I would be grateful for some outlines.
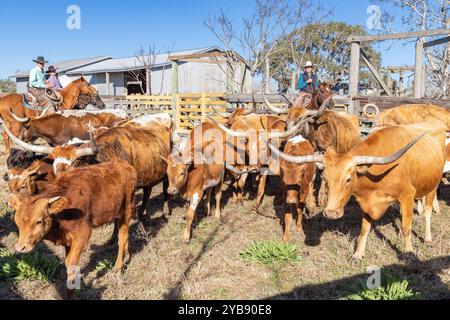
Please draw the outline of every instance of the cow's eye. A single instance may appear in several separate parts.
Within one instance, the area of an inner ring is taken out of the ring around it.
[[[352,176],[350,175],[348,175],[345,180],[345,184],[349,184],[351,182],[352,178]]]
[[[43,220],[37,220],[36,223],[36,225],[42,225],[44,223]]]

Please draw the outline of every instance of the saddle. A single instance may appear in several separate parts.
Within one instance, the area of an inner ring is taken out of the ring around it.
[[[54,106],[55,110],[63,103],[63,97],[57,92],[50,89],[46,89],[43,93],[38,96],[34,95],[30,92],[22,94],[23,100],[23,107],[34,111],[35,110],[41,111],[50,106]]]
[[[42,107],[39,106],[38,101],[36,97],[30,93],[24,93],[23,95],[22,93],[23,101],[23,106],[26,108],[33,110],[42,110]]]
[[[312,94],[304,92],[300,92],[298,97],[293,101],[293,107],[305,108],[306,107],[310,104],[313,98]]]

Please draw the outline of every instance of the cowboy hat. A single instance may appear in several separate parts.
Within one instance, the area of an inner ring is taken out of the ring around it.
[[[56,73],[58,68],[56,68],[52,65],[53,66],[49,66],[47,72],[48,73]]]
[[[48,61],[45,61],[44,57],[42,56],[38,56],[35,61],[34,59],[33,62],[37,63],[42,64],[48,63]]]
[[[314,66],[311,61],[307,61],[305,65],[304,64],[304,68],[310,67],[314,67]]]

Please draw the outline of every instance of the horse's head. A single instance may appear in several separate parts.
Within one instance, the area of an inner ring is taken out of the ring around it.
[[[323,104],[323,102],[333,94],[331,85],[327,83],[323,82],[321,82],[316,93],[316,97],[317,105],[319,106]],[[327,107],[331,109],[334,108],[334,101],[331,99]]]
[[[89,97],[89,104],[91,104],[95,106],[100,109],[105,109],[105,105],[103,101],[102,101],[96,88],[91,85],[90,84],[84,77],[81,77],[81,78],[77,80],[78,84],[78,88],[80,89],[80,95],[84,95]]]

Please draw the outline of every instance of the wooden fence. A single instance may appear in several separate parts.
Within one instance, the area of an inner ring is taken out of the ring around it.
[[[224,120],[214,113],[211,106],[215,106],[220,111],[226,111],[227,104],[224,93],[193,93],[191,94],[177,94],[175,100],[172,95],[155,96],[139,95],[131,95],[110,100],[109,97],[104,98],[105,103],[110,107],[119,108],[125,111],[133,117],[144,115],[151,113],[170,113],[175,121],[179,133],[188,133],[193,127],[191,120],[198,123],[207,119],[208,115],[219,121]]]
[[[214,106],[221,111],[225,111],[239,105],[250,105],[255,102],[260,112],[266,112],[266,108],[262,95],[258,94],[253,96],[248,94],[202,93],[193,93],[191,94],[177,94],[175,99],[172,95],[155,96],[137,95],[132,95],[120,97],[103,97],[105,102],[110,107],[122,109],[134,117],[151,113],[158,113],[163,112],[171,114],[180,133],[188,133],[192,128],[192,121],[198,123],[205,120],[209,116],[219,121],[225,120],[214,113],[211,106]],[[360,116],[361,130],[363,134],[369,133],[373,125],[373,121],[365,118],[361,115],[362,107],[368,103],[373,103],[380,107],[380,111],[401,105],[412,103],[436,104],[446,108],[450,108],[450,100],[438,100],[420,99],[401,97],[354,97],[353,99],[346,97],[335,97],[335,106],[337,111],[350,113]],[[267,95],[267,98],[276,106],[281,106],[286,104],[286,99],[293,99],[294,96],[284,97],[280,95]]]

